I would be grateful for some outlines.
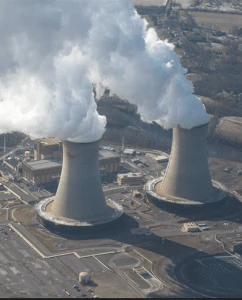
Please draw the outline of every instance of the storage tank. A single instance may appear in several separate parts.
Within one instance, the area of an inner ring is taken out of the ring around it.
[[[79,282],[84,285],[88,284],[90,281],[90,275],[86,272],[83,272],[79,273]]]

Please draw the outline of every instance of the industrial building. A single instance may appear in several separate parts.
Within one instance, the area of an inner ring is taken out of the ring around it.
[[[161,163],[168,162],[169,158],[169,157],[164,155],[161,155],[157,156],[153,159],[155,159],[157,163]]]
[[[137,153],[136,152],[134,149],[125,149],[123,153],[124,154],[129,156],[133,156]]]
[[[183,226],[184,231],[187,232],[199,232],[200,230],[199,226],[195,223],[193,222],[187,222],[189,223],[184,223]]]
[[[207,124],[190,129],[184,129],[179,126],[173,129],[172,147],[168,165],[165,173],[164,178],[159,178],[147,183],[145,187],[146,194],[149,200],[154,200],[155,204],[160,204],[166,208],[170,207],[175,208],[175,206],[180,205],[191,208],[196,206],[199,207],[219,201],[226,198],[227,194],[226,188],[221,184],[211,180],[210,172],[208,167],[206,141],[208,126]]]
[[[104,172],[107,174],[113,173],[117,173],[119,171],[120,167],[120,156],[108,150],[102,149],[104,150],[99,150],[99,168],[101,173],[105,173]]]
[[[24,162],[22,164],[22,176],[28,181],[37,184],[37,185],[42,184],[50,183],[51,182],[56,181],[60,178],[62,167],[62,161],[52,160],[36,160],[38,161]]]
[[[117,183],[120,185],[126,184],[129,185],[142,185],[144,182],[144,178],[142,174],[140,173],[127,173],[123,174],[118,174],[117,177]]]
[[[62,159],[63,153],[61,152],[61,160],[53,159],[44,159],[32,161],[27,161],[22,163],[22,170],[21,168],[22,176],[28,181],[30,181],[38,185],[39,184],[43,185],[44,184],[59,180],[61,174],[62,164]],[[99,166],[101,174],[107,174],[118,173],[120,166],[120,156],[110,151],[106,150],[99,150]],[[49,148],[47,147],[45,150]],[[47,154],[52,155],[53,154]]]
[[[123,213],[122,207],[110,199],[106,202],[102,188],[99,170],[99,141],[87,143],[75,143],[67,141],[63,141],[63,165],[60,179],[57,191],[55,197],[47,198],[37,205],[36,210],[38,216],[41,223],[52,230],[62,233],[67,233],[86,232],[93,228],[102,228],[107,224],[118,219]]]
[[[62,145],[60,141],[58,141],[54,138],[47,138],[49,139],[45,139],[37,140],[34,145],[34,160],[51,159],[62,159]]]

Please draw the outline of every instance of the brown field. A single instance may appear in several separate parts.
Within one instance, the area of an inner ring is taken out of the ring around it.
[[[189,8],[190,6],[194,6],[197,2],[196,0],[175,0],[174,2],[181,4],[182,8]]]
[[[145,6],[165,6],[168,0],[133,0],[134,5]]]
[[[0,214],[0,224],[2,222],[6,222],[7,220],[7,211],[5,210],[6,211],[1,211]]]
[[[216,131],[218,133],[225,138],[229,140],[231,140],[229,139],[235,140],[240,143],[242,143],[242,118],[236,117],[224,117],[226,118],[222,118],[217,126]]]
[[[224,14],[208,12],[195,12],[190,12],[190,14],[194,17],[196,21],[199,26],[204,26],[204,24],[207,26],[211,26],[212,28],[221,30],[227,32],[233,28],[235,26],[241,27],[242,21],[242,15],[228,14]]]

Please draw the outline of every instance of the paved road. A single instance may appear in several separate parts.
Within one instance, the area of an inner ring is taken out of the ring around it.
[[[18,198],[22,201],[27,204],[32,202],[36,201],[36,199],[28,193],[22,189],[16,184],[12,183],[6,183],[5,185],[10,191],[19,196]]]

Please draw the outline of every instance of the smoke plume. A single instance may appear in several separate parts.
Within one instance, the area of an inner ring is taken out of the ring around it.
[[[154,29],[147,29],[147,22],[139,16],[135,10],[131,0],[42,0],[0,0],[0,34],[1,40],[0,63],[0,132],[21,131],[37,138],[53,136],[58,139],[79,142],[90,142],[101,138],[106,126],[106,117],[98,115],[93,93],[93,83],[96,87],[99,98],[102,94],[103,87],[107,87],[114,93],[137,105],[143,120],[148,121],[156,121],[165,128],[172,128],[178,125],[184,128],[191,128],[208,122],[208,116],[202,103],[193,93],[193,86],[185,77],[186,70],[181,66],[179,57],[174,51],[173,45],[159,39]]]

